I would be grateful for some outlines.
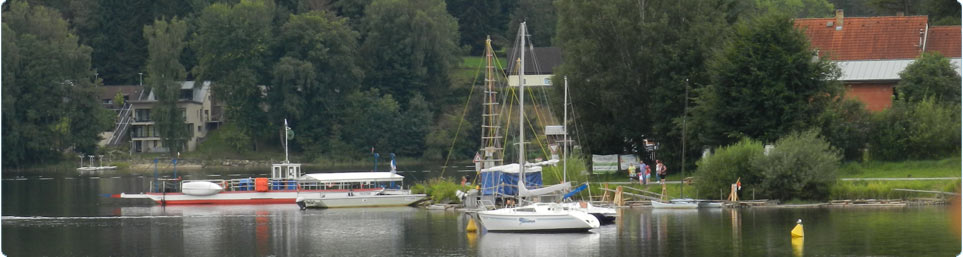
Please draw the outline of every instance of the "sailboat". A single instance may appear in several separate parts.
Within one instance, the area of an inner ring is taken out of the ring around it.
[[[489,232],[573,232],[586,231],[599,227],[600,223],[597,218],[583,211],[574,210],[557,203],[536,203],[518,207],[512,207],[478,212],[478,216],[481,223]],[[519,29],[520,48],[519,84],[519,153],[518,164],[503,165],[506,170],[512,167],[517,167],[519,175],[517,195],[521,197],[534,193],[525,186],[525,171],[527,167],[524,148],[524,76],[526,23],[522,22]]]

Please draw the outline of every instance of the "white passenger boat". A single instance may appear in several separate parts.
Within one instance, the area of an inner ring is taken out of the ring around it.
[[[149,199],[161,205],[206,204],[287,204],[294,203],[299,193],[308,192],[327,192],[331,194],[339,192],[347,194],[348,190],[341,185],[321,185],[316,182],[300,180],[301,170],[300,164],[292,163],[273,164],[272,171],[272,177],[202,180],[156,179],[150,181],[148,192],[136,193],[123,193],[112,196],[116,198],[135,199]],[[371,186],[352,190],[357,193],[380,191],[385,188]]]
[[[323,185],[340,185],[348,191],[331,192],[327,191],[313,192],[303,192],[298,196],[297,201],[300,206],[310,208],[368,207],[404,206],[411,205],[425,199],[426,194],[411,194],[409,190],[402,190],[403,176],[390,172],[347,172],[343,173],[317,173],[304,175],[301,180],[314,182]],[[381,190],[369,191],[355,191],[358,189],[371,188],[373,185]]]

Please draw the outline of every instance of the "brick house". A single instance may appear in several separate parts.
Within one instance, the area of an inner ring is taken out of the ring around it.
[[[956,67],[960,67],[961,26],[929,26],[926,16],[844,17],[843,10],[837,10],[834,18],[815,18],[795,19],[795,25],[802,29],[820,55],[826,56],[835,61],[842,71],[842,75],[839,79],[846,87],[846,97],[857,99],[865,103],[868,110],[881,111],[891,106],[895,94],[894,89],[899,80],[899,74],[921,54],[928,51],[938,52],[950,59]]]

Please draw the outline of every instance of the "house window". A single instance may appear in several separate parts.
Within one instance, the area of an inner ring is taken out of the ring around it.
[[[197,132],[201,132],[202,128],[202,126],[197,126]]]
[[[551,79],[549,78],[545,78],[544,80],[544,84],[547,85],[551,85]]]
[[[114,103],[113,102],[112,99],[103,99],[103,102],[101,102],[105,105],[109,105]]]
[[[137,109],[135,112],[135,121],[142,122],[147,122],[151,121],[150,114],[151,109]]]

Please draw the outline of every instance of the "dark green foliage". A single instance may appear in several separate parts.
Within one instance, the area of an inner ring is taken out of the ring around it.
[[[554,45],[552,41],[556,33],[556,24],[558,20],[556,13],[556,9],[553,5],[554,0],[517,0],[517,6],[512,7],[511,19],[505,35],[507,39],[511,39],[517,35],[518,25],[523,21],[527,21],[527,31],[531,37],[526,39],[536,46],[550,46]],[[507,44],[512,41],[506,41]]]
[[[94,153],[99,139],[99,134],[110,127],[111,113],[103,108],[96,96],[97,86],[91,66],[91,48],[78,43],[78,38],[69,31],[67,24],[56,10],[38,6],[31,6],[24,2],[10,3],[3,15],[3,88],[3,167],[12,167],[59,160],[63,152],[70,150],[81,153]]]
[[[234,123],[245,137],[252,138],[262,135],[271,125],[265,122],[265,114],[261,108],[262,98],[262,91],[260,87],[266,78],[263,73],[269,72],[269,50],[274,46],[274,30],[272,26],[276,9],[272,1],[251,1],[245,0],[233,6],[219,3],[211,5],[204,9],[198,18],[196,34],[191,44],[198,55],[198,64],[193,71],[201,81],[207,80],[214,81],[213,92],[220,99],[224,101],[226,119]],[[249,143],[256,149],[254,142]]]
[[[844,160],[851,161],[861,160],[872,130],[874,125],[871,113],[864,108],[862,102],[852,99],[847,99],[834,102],[819,118],[819,123],[815,124],[820,130],[820,134],[836,148],[842,152]]]
[[[458,40],[457,21],[446,11],[444,2],[440,0],[376,0],[366,7],[365,16],[362,21],[362,36],[364,40],[360,50],[366,73],[364,87],[379,89],[382,93],[391,95],[397,99],[410,99],[417,93],[421,93],[431,103],[444,96],[450,83],[448,73],[456,63],[459,49],[456,44]]]
[[[759,156],[751,161],[754,168],[761,171],[762,182],[759,186],[763,194],[772,199],[789,200],[793,199],[824,200],[828,198],[830,193],[830,188],[836,181],[836,170],[838,169],[841,156],[836,149],[818,135],[817,131],[811,130],[806,132],[790,134],[776,142],[773,149],[765,156]]]
[[[697,137],[702,145],[726,145],[742,137],[748,137],[765,142],[771,142],[791,132],[808,128],[817,121],[819,116],[841,92],[841,85],[834,80],[839,74],[838,70],[828,59],[816,58],[803,34],[794,27],[791,19],[782,15],[768,15],[737,26],[736,36],[712,62],[709,68],[713,75],[713,84],[699,91],[698,104],[693,111],[693,130],[706,132]]]
[[[712,154],[697,162],[698,168],[695,173],[696,181],[694,183],[701,197],[713,199],[727,195],[730,191],[730,185],[740,180],[745,189],[754,188],[760,188],[763,178],[760,170],[752,165],[752,160],[763,157],[763,147],[762,143],[748,139],[744,139],[735,144],[719,148]],[[723,191],[723,195],[718,194]]]
[[[484,42],[487,36],[491,36],[494,41],[502,43],[501,45],[508,45],[511,37],[506,37],[502,35],[507,29],[509,24],[517,24],[517,22],[509,23],[509,16],[515,1],[503,0],[475,1],[477,0],[445,0],[447,9],[450,14],[457,19],[459,27],[458,31],[460,35],[459,45],[469,47],[469,55],[478,56],[484,53]],[[554,27],[555,20],[549,21]],[[553,9],[549,1],[548,7]]]
[[[383,95],[377,90],[369,90],[354,93],[347,96],[347,108],[341,118],[342,128],[340,132],[342,140],[349,145],[351,149],[341,153],[356,156],[362,156],[370,153],[370,148],[374,147],[376,152],[391,151],[395,151],[394,137],[400,128],[396,126],[398,123],[401,107],[392,95]]]
[[[916,103],[895,102],[893,107],[875,115],[873,131],[869,138],[869,147],[871,155],[874,160],[888,160],[886,161],[933,159],[942,158],[946,156],[960,153],[960,109],[958,104],[940,104],[934,99],[928,98]]]
[[[752,4],[754,10],[752,15],[763,15],[775,12],[780,12],[795,18],[809,18],[830,17],[834,15],[834,5],[826,0],[754,0]]]
[[[553,84],[563,85],[562,76],[569,76],[571,103],[577,108],[569,119],[579,121],[580,127],[570,131],[591,131],[579,136],[586,153],[617,153],[641,149],[642,138],[649,138],[661,142],[663,147],[657,154],[669,167],[679,167],[681,148],[681,123],[674,120],[683,116],[686,84],[692,87],[709,83],[705,62],[730,32],[729,13],[733,1],[720,0],[700,1],[691,0],[681,1],[586,1],[566,0],[555,3],[558,18],[556,45],[561,47],[566,60],[561,66],[555,68],[556,75]],[[562,99],[563,87],[552,88],[556,99]],[[554,110],[562,110],[558,103]]]
[[[139,80],[139,73],[143,71],[147,58],[147,42],[143,36],[142,31],[144,26],[150,24],[154,18],[152,11],[153,1],[143,0],[121,1],[112,1],[102,0],[97,2],[96,8],[93,12],[90,31],[85,34],[84,42],[93,46],[92,58],[94,67],[107,85],[129,84],[137,84]]]
[[[932,98],[941,104],[959,104],[961,95],[960,82],[961,78],[957,73],[957,68],[952,65],[949,60],[937,52],[925,52],[904,70],[900,74],[900,80],[896,88],[900,100],[911,102],[919,102],[926,98]]]
[[[283,119],[288,119],[292,127],[300,135],[293,140],[310,158],[332,150],[328,145],[329,137],[340,121],[339,115],[344,112],[347,102],[345,97],[357,91],[363,76],[357,60],[358,33],[348,27],[346,19],[336,17],[324,12],[309,12],[291,16],[281,28],[280,39],[280,47],[285,56],[274,65],[273,80],[268,89],[267,100],[271,107],[272,123],[283,124]]]
[[[158,132],[164,145],[170,153],[180,152],[189,138],[191,127],[184,122],[186,118],[182,110],[178,108],[177,103],[180,97],[181,83],[186,77],[186,70],[180,62],[180,56],[187,43],[186,39],[187,33],[187,22],[174,18],[169,21],[163,20],[155,20],[154,25],[144,26],[144,36],[148,42],[149,55],[146,65],[147,71],[146,86],[151,88],[157,101],[152,110]],[[200,82],[195,85],[201,86]]]

